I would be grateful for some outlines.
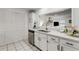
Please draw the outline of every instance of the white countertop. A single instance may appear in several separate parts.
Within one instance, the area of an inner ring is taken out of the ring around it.
[[[38,29],[29,28],[29,30],[37,31]]]
[[[74,40],[75,40],[79,41],[79,38],[78,37],[74,37],[67,35],[67,34],[56,31],[51,31],[53,32],[49,32],[48,34],[60,37],[69,39]]]
[[[78,41],[79,43],[79,38],[77,37],[73,37],[68,35],[64,33],[58,32],[60,31],[54,31],[56,30],[49,32],[42,32],[37,30],[39,29],[29,29],[40,33],[41,33],[49,35],[58,36],[56,37],[65,38],[71,40]]]

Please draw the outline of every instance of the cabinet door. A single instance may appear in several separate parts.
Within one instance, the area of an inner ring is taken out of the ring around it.
[[[40,49],[44,51],[48,50],[47,49],[47,37],[45,37],[41,36],[40,39]]]
[[[59,45],[57,43],[49,41],[48,44],[48,51],[58,51],[58,47]]]
[[[48,39],[48,51],[58,51],[60,46],[56,41],[55,38],[49,36]]]
[[[37,33],[35,33],[35,45],[42,50],[45,51],[47,50],[47,36],[43,34]]]
[[[79,46],[78,42],[71,41],[69,40],[65,40],[67,39],[63,40],[61,39],[60,43],[61,45],[61,51],[75,51],[79,50]]]
[[[78,51],[78,49],[67,46],[63,45],[62,47],[61,45],[61,51]]]
[[[39,35],[39,34],[35,32],[35,38],[34,42],[35,41],[34,43],[39,49],[40,45],[40,39],[38,35]]]

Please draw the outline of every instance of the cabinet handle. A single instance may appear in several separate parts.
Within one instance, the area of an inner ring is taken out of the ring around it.
[[[53,40],[56,40],[52,38],[50,38]]]
[[[65,43],[68,45],[74,46],[72,45],[74,44],[67,42]]]
[[[57,45],[57,49],[59,52],[60,48],[60,45]]]
[[[65,51],[63,49],[63,46],[61,46],[61,51]]]
[[[47,42],[48,43],[49,43],[48,39]]]

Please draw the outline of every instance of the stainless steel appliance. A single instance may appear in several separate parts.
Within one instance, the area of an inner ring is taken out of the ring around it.
[[[28,32],[28,40],[30,44],[34,45],[34,31],[32,30],[28,30],[29,34]]]

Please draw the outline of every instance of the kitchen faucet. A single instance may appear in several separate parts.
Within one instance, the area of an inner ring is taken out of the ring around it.
[[[50,16],[49,19],[46,24],[46,30],[48,30],[47,25],[48,27],[48,24],[53,22],[53,19],[52,21]]]

